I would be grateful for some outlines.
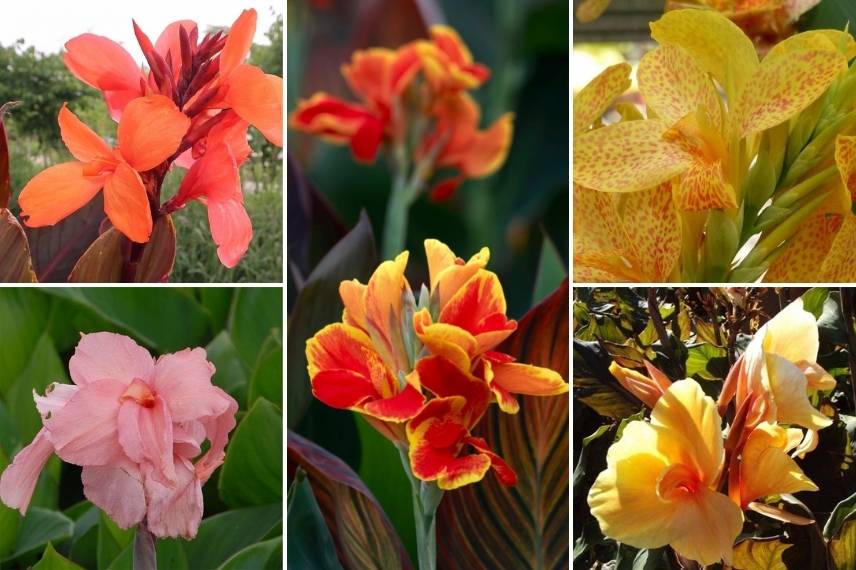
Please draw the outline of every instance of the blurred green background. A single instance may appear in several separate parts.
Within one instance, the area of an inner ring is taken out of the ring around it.
[[[158,540],[158,567],[171,569],[250,568],[281,568],[282,550],[282,288],[269,288],[55,288],[39,289],[7,288],[0,290],[0,468],[4,469],[14,454],[31,440],[42,424],[31,395],[34,389],[41,394],[50,382],[70,382],[67,364],[81,333],[111,331],[128,335],[156,356],[190,347],[204,346],[217,371],[212,381],[239,401],[238,426],[231,434],[225,462],[204,486],[204,520],[194,541]],[[57,554],[84,568],[130,568],[133,532],[120,529],[83,498],[79,467],[62,463],[54,456],[42,474],[26,518],[0,504],[0,568],[28,568],[45,557],[40,568],[58,568]]]
[[[5,118],[9,138],[13,199],[11,210],[18,215],[16,197],[31,178],[46,167],[73,159],[61,141],[57,121],[57,113],[64,102],[89,126],[108,141],[115,142],[116,125],[109,116],[100,94],[75,78],[66,68],[59,53],[45,54],[28,45],[25,37],[12,45],[0,46],[0,67],[3,71],[0,87],[0,104],[13,100],[20,103]],[[208,225],[205,205],[195,202],[174,215],[178,245],[175,267],[171,277],[172,282],[253,283],[277,283],[282,281],[282,170],[283,150],[271,144],[252,127],[249,134],[253,155],[242,167],[241,174],[247,210],[253,224],[254,237],[247,255],[236,268],[228,269],[220,264]],[[268,45],[255,44],[249,61],[271,74],[282,76],[283,20],[281,14],[267,31]],[[176,192],[185,171],[177,167],[168,176],[163,189],[164,200]]]
[[[429,24],[445,22],[457,30],[477,60],[492,68],[490,81],[472,93],[482,108],[482,127],[492,122],[507,110],[516,112],[514,139],[505,166],[490,178],[464,182],[450,202],[432,203],[423,195],[410,210],[408,243],[411,280],[418,283],[427,273],[422,243],[429,236],[446,242],[459,256],[466,258],[486,244],[492,250],[490,268],[498,273],[505,287],[510,316],[520,317],[532,303],[532,286],[546,240],[552,259],[567,268],[569,212],[568,190],[569,160],[568,2],[553,0],[502,0],[475,2],[444,0],[288,0],[288,61],[287,110],[293,110],[298,100],[321,90],[354,101],[339,71],[354,50],[374,46],[396,46],[426,34]],[[390,182],[383,159],[371,166],[356,164],[347,147],[329,145],[319,139],[288,130],[288,151],[294,162],[289,167],[289,285],[298,285],[345,229],[354,226],[361,210],[366,209],[375,235],[380,237]],[[299,171],[304,183],[292,184],[292,169]],[[307,238],[300,234],[304,225],[315,231]]]

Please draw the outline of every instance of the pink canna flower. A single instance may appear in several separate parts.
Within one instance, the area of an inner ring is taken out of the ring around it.
[[[204,348],[187,349],[155,359],[131,339],[121,335],[103,332],[83,335],[69,364],[73,385],[52,384],[43,396],[33,395],[44,424],[32,442],[15,456],[13,463],[0,475],[0,500],[25,515],[41,469],[53,453],[69,463],[81,466],[84,495],[124,529],[144,521],[154,536],[195,538],[203,513],[202,486],[223,461],[229,432],[235,427],[236,401],[210,381],[215,367],[207,360]],[[206,438],[211,444],[204,454],[200,451]]]

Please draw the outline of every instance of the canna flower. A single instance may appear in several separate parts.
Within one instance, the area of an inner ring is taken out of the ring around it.
[[[670,379],[661,371],[646,360],[644,363],[647,370],[648,376],[631,369],[625,368],[614,362],[610,363],[609,370],[622,386],[642,401],[648,407],[653,409],[659,399],[672,384]]]
[[[574,148],[575,183],[601,192],[624,193],[645,190],[671,180],[675,181],[675,200],[679,209],[686,211],[737,208],[744,167],[751,162],[742,156],[749,138],[798,114],[814,102],[847,67],[847,58],[833,42],[833,36],[793,37],[776,47],[759,63],[753,44],[737,26],[716,12],[688,9],[668,12],[658,21],[651,24],[652,35],[661,45],[641,58],[638,71],[639,88],[648,109],[648,119],[621,122],[584,133],[576,138]],[[727,108],[723,106],[712,77],[723,88],[727,99]]]
[[[514,394],[541,396],[558,395],[568,391],[568,385],[557,372],[545,368],[514,362],[514,357],[492,350],[516,330],[517,322],[506,317],[506,303],[502,287],[496,274],[484,269],[489,258],[489,251],[485,247],[466,262],[456,257],[446,244],[430,239],[425,241],[426,256],[428,260],[431,289],[429,293],[431,301],[430,307],[423,307],[413,315],[413,328],[418,339],[431,354],[441,355],[464,371],[472,370],[487,383],[502,410],[509,413],[517,413],[519,406]]]
[[[835,160],[841,178],[831,180],[828,185],[829,197],[799,227],[795,234],[784,247],[784,251],[773,261],[763,280],[769,282],[856,282],[856,217],[852,212],[853,201],[856,196],[856,136],[841,136],[836,137]]]
[[[515,362],[512,357],[492,349],[514,331],[517,323],[505,317],[505,300],[496,275],[484,269],[490,256],[486,247],[465,262],[438,240],[425,241],[430,277],[430,288],[423,286],[417,301],[406,278],[407,251],[381,264],[365,285],[356,280],[341,282],[339,292],[344,305],[342,321],[326,326],[307,341],[306,354],[313,395],[329,406],[358,412],[382,434],[408,453],[412,473],[422,481],[435,481],[441,489],[450,489],[481,480],[492,467],[503,484],[514,484],[517,475],[472,431],[494,399],[503,411],[516,412],[519,406],[513,394],[552,395],[567,393],[568,385],[556,371]],[[439,315],[436,323],[430,315]]]
[[[360,103],[347,102],[325,93],[318,93],[300,102],[288,120],[292,128],[321,137],[330,143],[349,145],[353,155],[360,162],[373,162],[381,146],[386,144],[405,149],[411,140],[419,141],[413,149],[403,150],[411,155],[408,159],[420,164],[426,179],[437,169],[453,169],[456,174],[437,183],[431,196],[437,199],[447,198],[464,179],[486,177],[499,169],[507,156],[512,134],[512,113],[505,114],[484,131],[478,128],[481,120],[479,106],[465,93],[482,85],[489,78],[489,69],[474,62],[471,54],[455,31],[445,26],[431,26],[431,40],[416,40],[396,49],[374,48],[354,52],[350,63],[342,66],[342,72],[351,90],[361,99]]]
[[[68,463],[82,466],[84,495],[124,529],[144,521],[154,536],[194,538],[203,515],[202,486],[224,459],[228,435],[235,426],[236,401],[210,381],[215,369],[200,347],[155,358],[129,338],[108,332],[83,335],[69,364],[72,385],[52,384],[43,396],[33,395],[44,425],[31,444],[19,452],[0,478],[0,500],[25,515],[39,474],[53,453]],[[207,451],[201,453],[204,440],[211,442]]]
[[[118,129],[118,146],[113,149],[63,105],[58,118],[62,138],[70,152],[78,160],[50,167],[35,176],[22,190],[19,201],[26,225],[33,227],[41,227],[55,224],[81,208],[103,189],[105,213],[115,227],[132,241],[140,243],[148,242],[152,228],[152,215],[148,190],[141,177],[141,173],[151,170],[169,158],[178,149],[190,123],[189,119],[179,111],[172,101],[160,95],[136,98],[127,105]]]
[[[696,381],[688,379],[674,382],[663,394],[652,410],[650,422],[634,421],[627,424],[620,439],[607,452],[607,469],[599,474],[588,495],[588,503],[604,534],[614,539],[638,548],[654,548],[669,545],[681,555],[705,565],[723,561],[730,564],[733,543],[743,526],[742,510],[726,496],[716,491],[722,474],[725,455],[721,431],[721,419],[711,398],[706,396]]]

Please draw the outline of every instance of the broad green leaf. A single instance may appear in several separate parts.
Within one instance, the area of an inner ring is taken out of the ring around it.
[[[156,547],[157,563],[159,568],[174,570],[188,570],[188,564],[182,541],[178,539],[158,539],[156,542]]]
[[[724,379],[728,372],[728,362],[725,349],[720,348],[709,344],[702,344],[688,349],[688,356],[686,362],[686,373],[687,377],[697,376],[702,379],[709,380]]]
[[[520,412],[506,415],[493,405],[474,429],[474,435],[485,438],[489,446],[515,470],[519,480],[517,486],[505,487],[490,472],[479,484],[468,485],[446,494],[438,510],[437,530],[438,566],[459,566],[461,560],[477,560],[486,568],[564,568],[569,566],[569,410],[569,395],[549,397],[520,396]],[[516,332],[497,349],[515,356],[520,362],[552,368],[567,379],[569,375],[569,287],[566,279],[557,290],[520,320]],[[474,533],[474,519],[479,529]]]
[[[39,562],[33,566],[32,570],[82,570],[82,567],[78,565],[57,553],[50,542],[49,542]]]
[[[73,530],[73,522],[63,514],[55,511],[36,507],[31,507],[21,523],[14,553],[6,559],[14,558],[37,549],[49,542],[57,542],[71,537]]]
[[[31,289],[15,288],[4,288],[0,293],[0,364],[0,396],[6,396],[14,381],[21,373],[29,362],[31,354],[42,335],[48,321],[50,305],[49,300],[42,292]]]
[[[237,427],[226,451],[226,458],[220,474],[219,483],[219,494],[227,504],[234,507],[270,504],[282,501],[282,456],[283,452],[282,439],[283,432],[282,413],[278,407],[263,398],[259,398]]]
[[[2,263],[0,263],[0,283],[32,283],[37,281],[33,268],[27,239],[23,229],[18,221],[7,209],[0,207],[0,249],[3,253]],[[2,156],[0,156],[0,163],[2,163]]]
[[[66,510],[65,514],[74,520],[74,526],[71,549],[69,555],[72,560],[81,565],[88,568],[97,567],[97,560],[99,525],[101,511],[96,507],[87,501],[83,501]]]
[[[266,536],[271,529],[282,521],[282,503],[263,506],[231,510],[205,519],[201,523],[197,537],[193,540],[183,543],[189,568],[198,569],[207,569],[216,568],[242,549],[257,542]]]
[[[101,568],[109,566],[133,541],[134,533],[133,529],[124,530],[119,528],[105,513],[101,512],[98,528],[97,555],[98,566]]]
[[[538,265],[533,293],[532,304],[535,305],[551,294],[567,275],[567,271],[561,256],[555,245],[546,233],[543,233],[543,240]]]
[[[642,404],[622,387],[616,378],[609,372],[608,368],[611,358],[596,341],[584,341],[573,338],[573,345],[575,368],[575,374],[573,380],[574,398],[591,408],[600,415],[618,420],[636,412]]]
[[[292,469],[299,467],[306,472],[316,498],[325,498],[318,502],[326,520],[331,522],[330,531],[342,564],[347,568],[381,568],[392,570],[409,567],[407,556],[398,536],[380,505],[358,475],[343,461],[308,439],[289,431],[288,436],[288,462]],[[294,505],[290,496],[290,512]],[[398,470],[398,465],[387,467]]]
[[[281,567],[282,557],[282,536],[276,538],[257,543],[242,550],[234,555],[222,565],[219,568],[219,570],[264,570]]]
[[[198,291],[200,302],[209,314],[213,330],[220,330],[226,327],[235,289],[234,288],[224,287],[200,287]]]
[[[236,291],[234,303],[230,321],[230,326],[233,342],[245,365],[250,369],[254,367],[265,340],[273,329],[282,330],[283,292],[281,287],[255,287],[253,288],[241,288]]]
[[[734,547],[733,564],[735,568],[758,570],[789,570],[783,559],[786,551],[794,545],[783,543],[780,537],[758,539],[750,538],[740,542]]]
[[[4,559],[14,551],[21,519],[18,511],[11,509],[0,503],[0,560]],[[9,465],[9,460],[1,446],[0,448],[0,474]]]
[[[341,570],[342,566],[336,557],[336,550],[331,534],[314,496],[308,479],[302,471],[299,471],[289,492],[288,510],[287,514],[289,530],[288,539],[289,552],[288,557],[288,569],[295,570],[306,568],[321,570]]]
[[[801,297],[804,309],[814,315],[815,319],[819,319],[823,312],[824,304],[829,295],[829,290],[825,287],[814,287],[803,294]]]
[[[247,397],[248,406],[252,406],[256,399],[262,397],[278,406],[282,406],[283,392],[283,356],[281,330],[276,330],[267,338],[261,351],[250,381],[248,399]]]
[[[209,316],[189,291],[177,288],[106,288],[56,288],[44,289],[49,293],[72,301],[87,308],[119,329],[117,332],[129,332],[136,340],[161,353],[172,352],[189,347],[205,345],[210,336]],[[80,332],[94,332],[86,330]]]
[[[401,465],[401,456],[396,447],[356,413],[355,420],[359,433],[362,455],[358,474],[380,504],[393,526],[397,530],[402,542],[407,549],[412,559],[416,560],[416,537],[414,523],[411,485]]]
[[[246,398],[248,379],[248,373],[232,341],[231,336],[228,331],[223,330],[210,342],[206,348],[208,359],[215,365],[216,371],[213,378],[213,383],[227,392],[237,400],[242,409],[246,409]]]
[[[42,420],[35,406],[33,395],[34,390],[42,396],[47,385],[53,382],[67,383],[68,379],[65,371],[65,367],[58,354],[51,339],[47,334],[43,334],[34,348],[29,362],[26,367],[15,381],[7,396],[7,402],[15,412],[13,416],[19,436],[22,442],[29,442],[42,427]]]
[[[823,534],[825,538],[830,539],[840,532],[845,522],[856,519],[856,492],[838,503],[832,512],[823,529]]]
[[[842,525],[841,532],[829,541],[829,551],[837,570],[856,570],[856,521],[850,519]]]

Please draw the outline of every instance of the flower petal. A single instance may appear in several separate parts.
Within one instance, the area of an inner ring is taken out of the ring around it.
[[[777,422],[795,424],[810,429],[819,430],[832,424],[832,420],[820,412],[811,405],[807,395],[807,379],[801,370],[794,364],[783,357],[775,354],[765,354],[766,372],[769,389],[772,393],[775,404]]]
[[[208,217],[212,238],[217,245],[217,255],[223,265],[228,268],[232,268],[236,266],[247,252],[253,236],[252,224],[242,201],[232,200],[208,201]]]
[[[478,270],[486,267],[491,253],[487,247],[483,247],[466,262],[456,256],[448,246],[436,239],[426,239],[424,243],[429,272],[430,291],[438,297],[438,309],[442,309],[446,303]]]
[[[65,45],[66,52],[63,57],[65,63],[69,70],[79,79],[90,86],[103,91],[112,90],[139,90],[141,75],[140,69],[130,54],[119,44],[105,37],[87,33],[78,36],[68,41]]]
[[[206,436],[210,443],[208,451],[196,462],[195,469],[197,477],[203,485],[218,467],[222,464],[225,458],[224,448],[228,442],[228,435],[236,426],[235,416],[238,409],[238,403],[221,388],[215,386],[211,388],[224,400],[228,402],[228,406],[224,412],[216,416],[203,418],[202,422]]]
[[[180,74],[181,68],[179,64],[181,63],[181,55],[180,28],[184,28],[189,37],[194,29],[198,29],[196,22],[189,20],[180,20],[171,23],[166,27],[157,39],[154,45],[155,51],[166,60],[168,54],[171,54],[171,59],[176,77]]]
[[[519,363],[498,363],[493,365],[493,382],[511,393],[535,396],[550,396],[568,393],[569,385],[560,374],[548,368]]]
[[[513,469],[498,455],[491,449],[483,438],[475,437],[464,437],[464,442],[474,447],[476,450],[485,455],[490,459],[492,468],[503,485],[512,486],[517,483],[517,476]]]
[[[454,364],[461,370],[466,370],[470,368],[470,359],[478,353],[478,344],[474,336],[467,331],[457,326],[443,323],[432,323],[429,309],[423,309],[414,314],[413,324],[415,333],[424,346],[432,354],[442,356]]]
[[[26,225],[30,227],[40,227],[53,225],[67,217],[89,202],[103,186],[103,179],[84,176],[84,163],[76,162],[69,162],[52,166],[40,172],[27,183],[19,196],[18,201]]]
[[[161,356],[156,362],[153,387],[156,393],[164,399],[173,422],[184,422],[223,413],[230,403],[213,390],[212,377],[216,369],[207,359],[206,351],[200,347]]]
[[[623,62],[609,66],[605,69],[574,96],[573,103],[573,127],[575,135],[589,129],[594,123],[598,121],[616,98],[629,88],[631,84],[630,75],[632,68],[628,63]]]
[[[67,104],[64,103],[59,112],[58,121],[63,141],[73,156],[81,162],[90,162],[97,159],[109,160],[113,158],[112,150],[107,143],[68,109]]]
[[[669,127],[666,122],[659,120],[639,120],[622,122],[588,132],[575,138],[573,152],[574,182],[585,187],[605,192],[632,192],[651,188],[673,178],[690,167],[690,157],[676,145],[666,141],[663,137]]]
[[[189,540],[195,538],[203,513],[203,501],[201,485],[195,474],[192,463],[183,458],[175,457],[176,483],[172,486],[165,486],[152,476],[152,467],[148,464],[144,464],[145,488],[148,506],[147,517],[147,525],[152,534],[160,538],[181,537]]]
[[[657,282],[668,281],[680,258],[682,247],[682,238],[681,221],[678,206],[673,197],[671,182],[667,182],[656,187],[618,196],[616,200],[616,211],[622,222],[627,235],[631,235],[639,270],[647,277],[641,280]],[[581,221],[585,223],[585,217]]]
[[[312,393],[319,400],[329,406],[340,409],[352,409],[357,408],[365,402],[379,398],[379,394],[372,383],[364,376],[351,370],[341,369],[327,369],[319,372],[312,378]]]
[[[812,281],[823,281],[848,283],[856,281],[856,216],[846,215],[840,228],[834,238],[827,254],[823,261],[820,272]]]
[[[387,398],[375,399],[357,407],[362,412],[381,420],[393,422],[402,422],[413,418],[422,408],[425,402],[425,398],[422,393],[408,383],[398,394]]]
[[[783,309],[764,325],[761,337],[764,352],[776,354],[795,364],[801,361],[812,362],[816,360],[819,348],[819,333],[814,315],[804,309],[803,300],[798,298]]]
[[[120,381],[111,379],[102,379],[84,384],[61,409],[55,411],[44,423],[58,455],[64,461],[78,465],[108,465],[125,456],[118,439],[117,420],[121,398],[127,386]]]
[[[344,323],[361,329],[366,332],[368,327],[366,319],[365,304],[364,298],[365,298],[366,285],[361,284],[357,279],[349,281],[341,281],[339,288],[339,293],[344,305],[343,317],[342,319]]]
[[[700,488],[693,502],[683,502],[672,523],[680,532],[678,537],[670,543],[676,552],[703,565],[714,564],[722,559],[728,565],[731,561],[734,542],[743,527],[743,515],[739,507],[732,502],[727,496],[707,488]]]
[[[40,474],[49,458],[55,452],[46,429],[42,428],[36,435],[32,442],[16,454],[12,463],[5,469],[0,477],[0,501],[10,508],[17,509],[22,515],[26,514],[29,504]]]
[[[416,364],[416,369],[421,385],[426,388],[439,398],[445,398],[458,396],[464,398],[464,405],[456,409],[456,413],[464,427],[469,430],[477,423],[487,409],[490,396],[490,392],[486,383],[471,374],[465,369],[461,369],[448,360],[440,356],[433,356],[420,359]]]
[[[119,466],[83,466],[81,477],[83,485],[84,494],[89,501],[102,510],[121,528],[128,529],[140,522],[146,516],[146,502],[142,480],[142,476],[137,466],[129,462],[125,462]]]
[[[139,243],[146,243],[150,239],[152,228],[152,220],[150,206],[146,189],[137,171],[124,162],[120,162],[116,168],[115,172],[107,178],[104,188],[104,210],[114,227],[132,241]]]
[[[126,455],[136,464],[149,463],[154,466],[154,474],[165,482],[174,481],[173,446],[172,421],[164,399],[157,394],[151,407],[142,406],[133,400],[125,400],[120,406],[118,416],[118,439]]]
[[[473,335],[478,343],[477,354],[490,350],[511,334],[516,328],[516,321],[507,319],[505,315],[506,303],[502,287],[495,273],[481,269],[456,292],[440,312],[438,322],[454,325],[463,329]]]
[[[153,378],[154,368],[154,360],[146,349],[142,348],[132,339],[123,335],[107,332],[99,332],[88,334],[83,334],[69,362],[70,375],[74,383],[81,387],[99,380],[109,379],[128,385],[136,378],[147,382]]]
[[[379,265],[368,281],[365,298],[366,316],[370,334],[374,347],[394,372],[409,371],[410,366],[402,334],[402,311],[404,294],[409,287],[404,274],[409,256],[408,252],[403,252],[392,261],[385,261]]]
[[[33,394],[37,409],[40,415],[45,416],[63,407],[68,401],[78,390],[78,386],[53,382],[46,388],[44,397],[40,396],[34,391]]]
[[[728,209],[737,207],[737,202],[735,190],[727,179],[721,162],[717,161],[709,163],[701,160],[695,160],[680,179],[675,196],[677,207],[687,211],[699,211],[713,209]]]
[[[235,68],[228,77],[228,90],[226,94],[226,102],[238,115],[256,128],[273,144],[279,147],[283,146],[282,104],[283,92],[282,79],[277,76],[265,74],[259,67],[243,64]]]
[[[219,69],[221,77],[226,77],[243,62],[252,47],[257,21],[257,14],[255,9],[244,10],[232,25],[226,37],[225,43],[219,57]]]
[[[342,74],[353,92],[369,104],[372,109],[377,112],[389,112],[392,99],[392,72],[397,56],[396,51],[386,48],[371,48],[364,50],[357,50],[352,54],[350,62],[342,66]]]
[[[172,100],[159,94],[133,99],[124,109],[117,133],[119,150],[125,159],[135,170],[142,172],[152,169],[165,161],[177,150],[190,125],[190,119],[180,111]]]

